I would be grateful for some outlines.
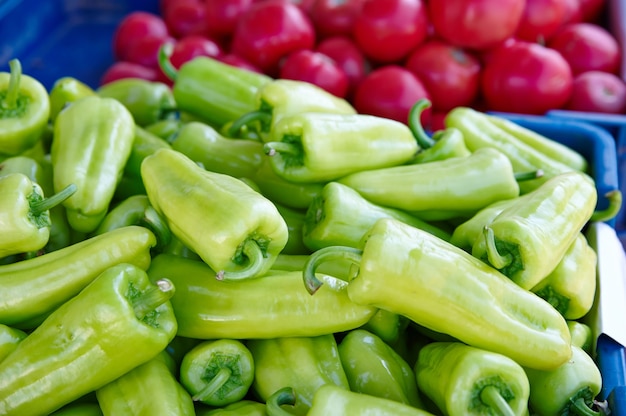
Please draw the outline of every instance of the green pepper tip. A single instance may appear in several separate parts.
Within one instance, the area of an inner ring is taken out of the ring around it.
[[[9,61],[10,72],[10,76],[8,89],[4,100],[0,103],[3,108],[7,109],[11,109],[15,107],[18,99],[20,82],[21,81],[22,69],[21,62],[16,58]]]
[[[47,198],[34,200],[30,202],[30,207],[32,212],[35,216],[47,211],[63,202],[77,191],[77,186],[72,183],[59,192]]]
[[[173,282],[166,278],[161,278],[155,282],[155,285],[139,295],[138,297],[132,300],[132,304],[136,317],[141,320],[149,313],[162,304],[168,301],[175,293],[175,288]]]
[[[166,42],[159,48],[158,55],[158,63],[160,68],[163,72],[170,80],[174,81],[176,80],[178,71],[171,62],[170,58],[174,48],[173,42]]]
[[[431,106],[431,101],[425,98],[422,98],[415,103],[409,111],[408,125],[416,140],[421,148],[427,149],[431,147],[435,144],[435,140],[428,136],[425,131],[421,122],[421,113],[427,108]]]
[[[242,270],[232,271],[221,270],[217,272],[215,276],[217,280],[240,280],[253,277],[259,275],[264,265],[264,259],[265,257],[262,249],[258,242],[253,239],[249,239],[244,242],[242,249],[243,254],[247,257],[248,261],[247,265]]]
[[[583,397],[578,397],[577,399],[573,400],[570,399],[570,405],[569,409],[571,414],[581,416],[599,416],[603,414],[609,414],[602,411],[595,411],[589,407]]]
[[[489,262],[497,269],[501,269],[505,267],[510,264],[513,260],[512,254],[503,255],[499,253],[497,247],[496,248],[495,236],[492,228],[487,225],[483,229],[484,238],[486,242],[487,254]]]
[[[268,415],[273,416],[286,416],[292,414],[280,407],[283,405],[295,405],[296,401],[296,397],[295,390],[291,387],[283,387],[275,392],[267,399],[266,404],[267,408],[266,409]]]
[[[511,408],[507,401],[502,397],[498,388],[492,385],[490,385],[483,388],[480,393],[480,397],[481,401],[491,408],[497,410],[499,415],[506,416],[514,416],[515,412]]]
[[[593,221],[607,221],[613,218],[617,215],[620,210],[622,206],[622,200],[623,198],[622,193],[619,189],[615,189],[608,192],[604,194],[604,197],[608,199],[609,205],[606,209],[602,210],[597,210],[592,213],[590,220]]]

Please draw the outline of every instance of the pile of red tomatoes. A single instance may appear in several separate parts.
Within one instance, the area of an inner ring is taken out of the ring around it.
[[[607,7],[603,0],[232,0],[160,0],[159,15],[139,11],[129,14],[120,22],[113,39],[115,62],[103,76],[102,83],[124,77],[137,77],[170,83],[158,66],[158,50],[166,42],[172,43],[171,63],[176,67],[197,56],[209,56],[227,63],[276,77],[309,81],[351,102],[359,112],[405,121],[410,107],[420,98],[428,98],[433,104],[422,121],[437,129],[447,111],[458,106],[469,106],[483,110],[502,111],[529,114],[543,114],[552,108],[609,113],[626,113],[626,85],[620,76],[622,53],[619,43],[603,23]]]

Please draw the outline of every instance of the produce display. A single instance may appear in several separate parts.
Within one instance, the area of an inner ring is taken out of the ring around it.
[[[121,22],[111,44],[118,59],[95,88],[72,76],[61,77],[48,89],[24,71],[17,57],[0,76],[0,415],[380,415],[611,415],[594,349],[597,335],[586,320],[596,297],[598,255],[587,239],[588,225],[614,219],[622,206],[621,190],[599,191],[599,170],[584,153],[485,109],[496,109],[483,80],[490,64],[525,49],[543,48],[539,54],[561,53],[546,46],[574,22],[590,25],[601,17],[602,5],[596,2],[537,1],[482,1],[481,17],[499,20],[476,27],[452,25],[471,1],[434,1],[233,1],[161,1],[162,16],[135,11]],[[474,60],[475,82],[473,93],[436,90],[446,82],[418,72],[426,67],[417,52],[422,47],[424,60],[452,50]],[[574,72],[616,74],[615,67],[585,68],[566,62],[573,86]],[[546,20],[546,9],[548,2],[562,13]],[[326,86],[322,80],[343,80]]]

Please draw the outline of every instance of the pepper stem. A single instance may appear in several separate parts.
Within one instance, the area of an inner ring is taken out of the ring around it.
[[[137,319],[142,320],[146,315],[154,310],[159,306],[169,300],[175,294],[175,288],[172,282],[168,278],[163,278],[156,281],[154,285],[144,292],[140,294],[137,298],[133,299],[132,304]]]
[[[431,106],[430,100],[423,98],[415,103],[409,111],[408,125],[419,146],[424,149],[427,149],[433,146],[436,142],[426,134],[426,133],[421,122],[421,113],[427,108]]]
[[[608,192],[604,196],[609,200],[609,205],[606,209],[602,210],[597,210],[591,215],[590,220],[593,221],[607,221],[613,218],[617,215],[621,208],[622,204],[622,195],[621,190],[617,189]]]
[[[496,246],[494,233],[492,228],[485,226],[483,230],[483,234],[486,242],[487,255],[490,263],[497,269],[501,269],[510,264],[513,260],[513,257],[510,253],[504,256],[499,253]]]
[[[255,121],[259,121],[263,124],[270,124],[272,117],[272,115],[266,111],[262,110],[258,110],[256,111],[252,111],[245,114],[233,121],[231,125],[226,129],[226,135],[231,138],[239,136],[240,131],[243,127],[248,125]]]
[[[584,397],[580,397],[575,400],[570,400],[571,404],[569,408],[571,414],[582,416],[598,416],[602,414],[597,411],[592,410],[586,403]]]
[[[31,213],[36,216],[60,204],[76,192],[77,188],[75,184],[70,184],[59,192],[47,198],[42,199],[33,201],[29,203]]]
[[[148,206],[144,211],[144,215],[139,221],[140,224],[145,226],[150,229],[154,233],[157,238],[158,246],[161,247],[166,246],[171,240],[171,232],[169,228],[163,219],[156,211],[152,206]]]
[[[9,61],[10,73],[9,85],[8,86],[7,93],[2,103],[2,107],[8,109],[15,108],[19,94],[19,89],[21,81],[22,69],[20,61],[17,59],[13,59]]]
[[[289,416],[294,415],[281,407],[283,405],[289,405],[293,406],[296,402],[296,397],[294,389],[291,387],[285,387],[278,390],[269,397],[266,402],[266,411],[269,416]]]
[[[342,246],[329,246],[318,250],[310,255],[303,268],[303,277],[305,286],[308,292],[312,295],[324,284],[316,277],[315,272],[318,266],[322,263],[329,260],[347,260],[357,265],[359,265],[361,261],[363,251],[352,247]]]
[[[158,55],[158,62],[159,66],[162,71],[171,81],[175,81],[177,77],[178,71],[170,61],[170,57],[173,51],[173,44],[170,42],[166,42],[159,48]]]
[[[191,397],[193,401],[203,401],[215,395],[218,390],[224,386],[226,382],[231,378],[232,372],[229,368],[221,367],[215,376],[206,384],[204,388]]]
[[[511,408],[508,402],[503,398],[498,389],[495,386],[491,385],[483,388],[480,393],[480,397],[481,401],[491,408],[497,411],[499,415],[506,416],[514,416],[515,412]]]
[[[269,156],[273,156],[277,153],[284,153],[295,156],[301,154],[301,149],[300,147],[290,143],[280,142],[266,142],[263,147],[265,153]]]
[[[515,180],[518,182],[537,179],[543,177],[544,173],[543,170],[539,169],[538,170],[525,172],[518,172],[514,174]]]
[[[249,239],[245,241],[242,250],[243,254],[248,258],[248,263],[246,268],[236,271],[229,271],[221,270],[216,275],[216,279],[221,280],[240,280],[258,275],[262,270],[264,262],[264,257],[263,252],[259,244],[254,239]]]

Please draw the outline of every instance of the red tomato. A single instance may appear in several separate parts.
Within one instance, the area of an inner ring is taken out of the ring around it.
[[[626,113],[626,85],[624,81],[616,75],[610,73],[599,71],[589,71],[577,75],[574,80],[572,96],[566,107],[569,110],[617,114],[622,114]]]
[[[542,114],[551,109],[561,108],[568,101],[572,91],[573,76],[569,65],[559,52],[536,43],[517,41],[511,45],[494,52],[486,63],[481,76],[481,89],[487,105],[490,110],[532,114]]]
[[[169,42],[173,42],[175,39],[169,36],[164,38],[156,36],[147,36],[137,39],[128,45],[127,46],[127,51],[129,55],[126,60],[140,65],[157,69],[159,67],[158,60],[159,50],[164,43]]]
[[[430,95],[421,81],[409,70],[397,65],[389,64],[378,68],[369,73],[357,87],[354,97],[353,104],[359,113],[385,117],[407,124],[410,110],[417,101],[423,98],[430,99]],[[422,113],[421,122],[426,126],[430,125],[430,118],[432,111],[429,107]]]
[[[351,36],[355,20],[361,11],[363,4],[366,0],[345,0],[341,1],[333,0],[314,0],[309,11],[309,16],[319,37],[323,37],[342,35]]]
[[[337,66],[342,69],[349,79],[348,96],[351,96],[356,87],[370,70],[370,64],[351,38],[343,36],[333,36],[324,39],[317,44],[315,50],[329,57],[334,60]]]
[[[170,57],[170,61],[175,68],[179,68],[184,63],[198,56],[206,56],[215,58],[220,56],[223,52],[222,48],[213,40],[204,36],[198,35],[189,35],[180,39],[175,43]]]
[[[136,41],[149,37],[163,39],[169,37],[169,31],[164,20],[158,15],[142,11],[136,11],[130,13],[123,18],[115,29],[113,36],[113,50],[115,59],[124,61],[135,56],[137,52],[133,46]]]
[[[566,16],[567,6],[566,4],[567,0],[526,0],[524,11],[519,25],[516,31],[515,36],[520,39],[526,41],[543,43],[551,37],[559,28],[562,24]]]
[[[295,4],[282,0],[267,0],[254,3],[240,18],[234,33],[231,48],[232,52],[246,59],[266,73],[274,76],[278,71],[279,61],[292,52],[302,49],[312,49],[315,44],[315,34],[313,26],[307,15]]]
[[[447,111],[458,106],[469,106],[477,97],[479,89],[481,64],[478,58],[468,51],[450,44],[442,40],[432,39],[420,45],[410,54],[404,66],[415,74],[424,84],[432,98],[432,107],[434,111]]]
[[[177,38],[181,38],[190,35],[209,35],[209,29],[206,16],[206,11],[204,2],[197,0],[178,0],[172,2],[164,8],[163,17],[172,35]]]
[[[366,0],[354,23],[353,36],[357,44],[367,58],[379,63],[393,63],[403,59],[418,45],[426,39],[428,33],[429,23],[426,6],[423,0]]]
[[[245,11],[253,4],[253,0],[211,0],[205,2],[205,15],[209,33],[216,36],[231,36],[234,32],[238,20]]]
[[[566,25],[559,30],[548,43],[547,46],[560,52],[561,54],[571,66],[574,75],[591,70],[597,70],[614,73],[617,73],[620,67],[621,55],[621,49],[619,43],[609,31],[597,25],[590,23],[580,22]]]
[[[577,23],[583,20],[582,10],[580,0],[565,0],[564,3],[565,9],[565,13],[562,25],[570,23]]]
[[[349,85],[349,79],[345,72],[329,57],[319,52],[308,50],[301,50],[289,54],[281,65],[279,74],[280,78],[304,81],[314,84],[320,87],[334,95],[343,98],[346,96]]]
[[[454,45],[468,48],[481,50],[493,47],[513,36],[521,20],[526,0],[444,0],[434,1],[428,1],[431,22],[436,33]]]
[[[582,16],[582,20],[586,22],[593,22],[595,23],[599,20],[607,2],[606,0],[578,0],[580,4]]]
[[[117,61],[112,64],[104,73],[100,80],[100,86],[119,79],[130,78],[138,78],[156,82],[159,78],[157,69],[146,67],[135,63],[124,61]]]

